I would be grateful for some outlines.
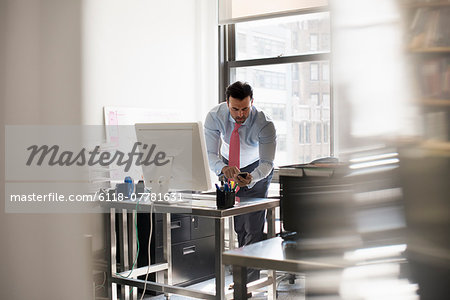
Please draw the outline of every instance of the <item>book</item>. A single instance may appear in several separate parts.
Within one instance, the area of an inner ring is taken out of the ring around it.
[[[438,47],[450,47],[450,7],[439,8],[421,7],[416,10],[416,12],[411,22],[410,29],[409,48],[413,50],[418,49],[424,49]]]

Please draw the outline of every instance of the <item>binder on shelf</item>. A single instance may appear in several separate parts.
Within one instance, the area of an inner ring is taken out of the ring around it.
[[[450,47],[450,7],[441,7],[437,8],[433,7],[419,7],[416,11],[410,26],[410,32],[411,36],[409,42],[409,48],[412,50],[420,49],[425,51],[428,49],[432,49],[436,48],[438,51],[441,47],[444,52],[446,47]]]

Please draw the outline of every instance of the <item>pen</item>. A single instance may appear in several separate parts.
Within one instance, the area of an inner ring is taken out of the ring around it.
[[[220,191],[220,188],[217,183],[215,185],[218,191]]]

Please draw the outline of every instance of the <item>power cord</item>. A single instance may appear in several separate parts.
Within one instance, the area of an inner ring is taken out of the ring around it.
[[[103,283],[100,285],[96,285],[95,288],[96,291],[102,289],[103,287],[103,289],[105,288],[106,278],[106,272],[103,272]]]
[[[139,256],[140,248],[139,238],[138,234],[137,219],[137,214],[140,200],[144,197],[142,196],[137,200],[136,207],[136,214],[134,218],[135,233],[136,235],[137,247],[136,256],[131,269],[128,275],[126,276],[121,275],[120,273],[115,273],[120,277],[125,278],[129,278],[129,277],[132,273],[135,267]],[[134,287],[133,286],[130,290],[129,294],[131,295],[133,291]],[[151,211],[153,207],[152,203],[151,202]],[[152,214],[150,214],[150,219],[152,216]],[[149,240],[149,246],[150,244],[150,238]],[[150,236],[151,238],[151,234],[150,232]]]
[[[140,245],[139,241],[137,223],[137,212],[134,218],[135,231],[136,233],[137,247],[136,256],[131,269],[128,275],[126,276],[121,275],[121,274],[117,273],[115,274],[123,278],[129,278],[129,277],[132,273],[136,265],[138,258],[140,249]],[[139,201],[141,199],[138,199],[136,205],[136,212],[138,211]]]
[[[150,266],[150,248],[152,232],[152,223],[153,205],[153,201],[151,201],[150,214],[150,229],[148,243],[148,266],[145,278],[145,282],[142,295],[140,299],[141,300],[142,300],[145,294],[147,285],[149,272]]]
[[[145,294],[146,288],[148,282],[148,278],[150,267],[150,249],[152,233],[153,228],[152,227],[153,202],[154,201],[150,201],[150,229],[148,243],[148,266],[145,278],[145,282],[143,292],[141,297],[140,300],[142,300]],[[136,265],[138,259],[140,248],[139,238],[138,236],[137,217],[137,213],[134,218],[134,222],[136,234],[137,246],[136,256],[131,269],[128,275],[126,276],[121,275],[119,272],[115,274],[123,278],[129,278],[129,277],[132,273]],[[145,196],[141,196],[137,201],[136,206],[136,212],[138,212],[139,202]],[[130,296],[132,292],[134,288],[134,287],[130,289]],[[146,198],[148,198],[148,193],[146,193]]]

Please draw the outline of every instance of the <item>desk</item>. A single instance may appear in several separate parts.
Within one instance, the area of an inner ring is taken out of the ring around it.
[[[285,247],[282,238],[276,237],[247,246],[233,250],[227,251],[223,254],[223,263],[227,265],[233,265],[234,295],[234,299],[247,299],[247,267],[272,270],[276,270],[292,272],[303,272],[325,270],[335,269],[339,270],[352,264],[348,261],[344,260],[343,256],[317,255],[313,256],[305,254],[294,248]],[[269,288],[269,299],[276,297],[275,284]]]
[[[231,217],[261,210],[267,209],[268,236],[272,238],[275,234],[275,209],[279,204],[279,199],[253,198],[241,198],[232,209],[217,209],[215,201],[207,200],[193,200],[189,203],[165,204],[153,204],[153,212],[163,214],[163,233],[164,263],[150,265],[150,273],[162,272],[164,277],[164,283],[158,282],[147,282],[146,289],[164,293],[167,295],[171,293],[205,299],[225,299],[225,273],[222,255],[224,251],[224,219]],[[171,234],[170,223],[171,213],[185,214],[215,219],[215,269],[216,293],[214,294],[182,287],[172,286],[171,243]],[[127,216],[130,211],[133,219],[136,211],[149,213],[152,209],[150,203],[141,203],[137,206],[135,201],[119,201],[101,204],[109,209],[109,229],[107,235],[111,250],[108,254],[108,260],[110,264],[108,271],[108,281],[111,285],[111,296],[112,300],[117,300],[117,285],[124,286],[121,299],[135,298],[137,295],[136,288],[130,296],[129,286],[144,288],[145,281],[137,279],[138,276],[145,275],[148,267],[143,267],[136,269],[131,272],[126,270],[117,275],[116,259],[117,255],[116,224],[116,212],[122,212],[120,223],[120,235],[121,261],[125,269],[129,268],[129,250],[126,242],[130,234],[133,247],[136,243],[135,231],[127,229]],[[136,249],[131,249],[132,257]],[[274,285],[276,280],[269,280]],[[129,275],[127,279],[122,277]]]

